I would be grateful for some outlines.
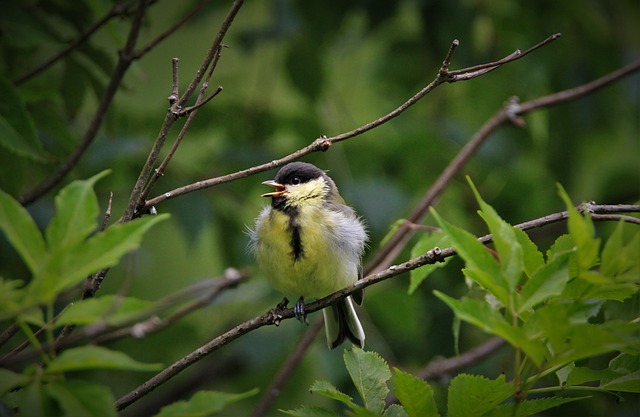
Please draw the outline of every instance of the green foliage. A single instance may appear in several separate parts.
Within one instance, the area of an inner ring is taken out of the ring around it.
[[[0,305],[0,319],[18,316],[40,305],[50,305],[60,293],[81,283],[88,275],[117,264],[123,255],[138,247],[144,233],[155,224],[167,218],[167,215],[143,218],[132,222],[112,226],[102,232],[93,234],[97,229],[96,219],[98,212],[97,200],[92,188],[95,182],[107,173],[103,172],[87,180],[73,182],[62,190],[56,198],[57,211],[46,230],[46,241],[27,211],[10,196],[0,190],[0,228],[21,257],[32,274],[31,280],[22,289],[16,284],[3,283],[8,292],[4,295],[7,302]]]
[[[98,231],[99,206],[93,188],[96,182],[108,173],[103,172],[87,180],[73,182],[61,190],[55,199],[56,211],[43,236],[30,214],[8,194],[0,191],[0,228],[21,258],[31,273],[31,279],[24,285],[17,280],[2,280],[2,303],[0,307],[0,318],[16,322],[36,348],[42,348],[27,322],[43,327],[49,341],[53,341],[53,328],[69,324],[82,324],[93,323],[103,318],[108,307],[114,305],[114,297],[83,301],[60,317],[64,318],[51,327],[54,303],[63,292],[83,282],[87,276],[101,269],[116,265],[125,254],[138,247],[144,233],[168,216],[150,217],[111,227],[103,231]],[[41,358],[45,364],[43,369],[26,367],[22,374],[0,369],[0,393],[8,404],[12,404],[24,415],[58,415],[115,416],[114,399],[109,389],[103,385],[64,377],[70,372],[100,369],[145,372],[161,369],[160,364],[148,364],[137,361],[124,353],[97,346],[83,346],[64,350],[58,355],[53,351],[41,351]],[[142,313],[149,304],[128,298],[119,308],[121,318]],[[47,316],[43,318],[42,306]],[[119,319],[116,315],[109,320]]]
[[[363,406],[355,403],[351,397],[340,391],[333,385],[326,381],[316,381],[311,387],[311,392],[341,402],[349,411],[350,415],[365,417],[432,417],[439,416],[436,407],[431,387],[425,382],[398,369],[394,369],[394,392],[400,403],[384,408],[389,392],[388,382],[391,378],[391,372],[385,361],[376,352],[367,352],[355,347],[350,350],[345,350],[343,358],[351,379],[361,398]],[[304,406],[298,409],[285,411],[287,414],[298,417],[314,417],[339,416],[335,412],[327,408],[314,406]]]
[[[230,404],[239,401],[257,394],[258,390],[254,389],[243,393],[233,394],[211,391],[201,391],[192,396],[188,401],[179,401],[167,406],[163,407],[159,413],[154,416],[157,417],[205,417],[213,415],[221,411]]]
[[[484,201],[471,183],[481,209],[479,213],[491,232],[496,251],[496,257],[472,235],[446,221],[433,210],[434,215],[451,245],[465,261],[464,275],[475,283],[484,295],[482,299],[467,296],[456,299],[435,290],[436,295],[454,311],[456,318],[506,340],[513,346],[516,366],[513,378],[509,381],[504,373],[494,380],[480,375],[460,374],[451,380],[448,390],[446,415],[450,417],[483,416],[528,416],[588,397],[555,396],[539,397],[544,393],[563,390],[640,393],[640,324],[637,319],[590,322],[596,314],[606,308],[607,302],[619,302],[638,293],[636,282],[640,263],[637,231],[630,240],[623,237],[623,223],[619,223],[602,250],[588,213],[580,214],[560,187],[560,195],[569,210],[569,234],[559,237],[545,257],[524,232],[509,225]],[[394,393],[400,404],[385,409],[391,374],[385,362],[378,354],[355,348],[344,353],[345,366],[362,400],[364,407],[326,381],[313,383],[311,391],[340,402],[348,409],[347,414],[358,416],[397,416],[421,417],[440,416],[429,383],[395,368]],[[606,369],[593,369],[583,366],[576,366],[576,362],[608,353],[618,353]],[[286,413],[300,417],[338,416],[335,412],[321,407],[303,407]],[[446,240],[441,236],[429,236],[418,243],[418,253],[424,253],[429,246]],[[555,373],[559,377],[560,386],[541,386],[545,376]],[[411,280],[411,293],[419,282]]]

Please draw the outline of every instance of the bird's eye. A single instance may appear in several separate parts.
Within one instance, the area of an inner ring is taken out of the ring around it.
[[[291,181],[292,186],[293,185],[297,185],[301,183],[301,179],[298,177],[293,177]]]

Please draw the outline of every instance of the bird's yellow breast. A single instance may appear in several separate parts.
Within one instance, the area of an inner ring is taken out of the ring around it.
[[[336,235],[335,228],[340,226],[342,213],[323,209],[321,202],[309,201],[298,207],[294,214],[272,209],[264,213],[264,218],[257,226],[258,244],[256,248],[256,254],[265,274],[273,287],[284,294],[293,297],[320,298],[345,287],[357,280],[358,264],[344,255],[334,240]],[[296,238],[300,246],[298,254],[296,250]]]

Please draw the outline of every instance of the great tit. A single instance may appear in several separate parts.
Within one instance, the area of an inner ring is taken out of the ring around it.
[[[346,205],[334,182],[324,171],[309,163],[293,162],[281,168],[274,179],[262,183],[274,188],[274,192],[264,193],[262,197],[271,197],[271,205],[264,208],[255,221],[255,227],[250,231],[251,247],[263,272],[272,286],[287,297],[299,297],[294,309],[297,319],[306,321],[304,299],[319,299],[352,284],[362,277],[362,258],[367,237],[363,223],[352,208]],[[355,311],[353,301],[362,304],[363,292],[359,291],[323,310],[327,342],[331,350],[348,339],[357,346],[363,347],[365,338],[364,331]]]

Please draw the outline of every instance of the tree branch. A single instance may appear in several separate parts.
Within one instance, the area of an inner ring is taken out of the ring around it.
[[[640,60],[584,85],[549,95],[520,104],[519,105],[516,98],[512,98],[499,110],[479,129],[439,176],[407,218],[410,223],[419,223],[426,215],[430,206],[434,205],[437,199],[446,186],[461,169],[475,152],[498,127],[510,123],[522,126],[524,121],[519,117],[538,108],[544,108],[567,101],[576,99],[606,86],[622,78],[640,70]],[[365,269],[371,271],[384,269],[395,259],[407,243],[412,235],[413,229],[404,226],[399,228],[384,244],[369,261]]]
[[[294,317],[293,309],[289,309],[278,306],[262,315],[244,322],[223,334],[213,339],[199,348],[177,361],[138,387],[116,401],[115,406],[119,411],[151,392],[156,388],[199,360],[244,335],[266,325],[278,325],[282,320],[289,319]],[[305,313],[311,313],[320,310],[348,296],[369,286],[428,264],[440,262],[456,253],[453,248],[433,248],[422,255],[400,264],[393,265],[382,271],[369,275],[350,286],[321,299],[305,305]],[[569,213],[565,211],[550,215],[515,226],[525,230],[542,226],[559,221],[567,217]],[[599,214],[618,213],[617,206],[606,205],[600,206],[590,203],[580,206],[582,211]],[[640,205],[625,205],[625,209],[630,212],[640,212]],[[491,241],[491,235],[487,235],[478,239],[484,243]]]
[[[476,66],[451,72],[447,70],[455,47],[460,43],[455,39],[435,79],[425,87],[393,111],[375,120],[350,131],[332,137],[320,136],[309,145],[277,160],[230,174],[201,181],[180,187],[153,198],[145,203],[140,211],[144,211],[167,200],[195,191],[211,187],[250,176],[268,170],[282,166],[310,153],[321,151],[326,151],[334,144],[358,136],[383,124],[398,116],[416,103],[440,85],[446,82],[453,82],[449,74],[466,73],[471,69],[479,68]],[[518,59],[512,54],[501,60],[486,64],[494,68]],[[529,49],[527,53],[536,49],[556,39],[560,35],[553,35],[537,45]]]

